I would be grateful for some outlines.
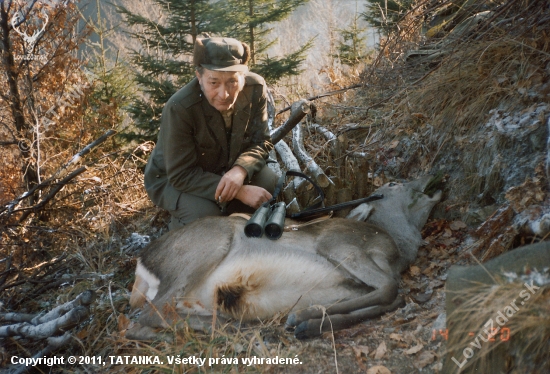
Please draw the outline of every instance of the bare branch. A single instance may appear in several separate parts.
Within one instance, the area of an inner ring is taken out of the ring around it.
[[[32,319],[36,317],[36,314],[17,313],[11,312],[9,313],[0,314],[0,322],[4,322],[17,323],[27,322],[30,323]]]
[[[340,159],[342,154],[346,147],[345,143],[340,140],[345,138],[342,134],[339,138],[333,133],[324,127],[317,124],[312,124],[311,127],[317,132],[323,135],[328,142],[330,146],[330,152],[332,156],[333,160],[338,167],[342,163]]]
[[[73,300],[63,304],[53,309],[49,312],[43,315],[35,315],[12,313],[7,313],[0,316],[0,320],[7,322],[20,322],[18,323],[0,327],[0,337],[17,336],[35,339],[44,339],[52,337],[61,331],[65,331],[77,325],[89,316],[89,307],[96,297],[96,293],[90,289],[80,294]],[[54,348],[59,347],[58,343],[66,341],[57,337],[52,341],[47,342]]]
[[[0,146],[18,145],[18,141],[14,140],[12,141],[4,141],[0,142]]]
[[[298,161],[292,152],[291,148],[287,144],[287,143],[282,140],[275,144],[275,149],[284,165],[287,170],[301,170]],[[294,177],[291,183],[291,185],[294,191],[300,192],[307,186],[305,178]]]
[[[94,301],[96,297],[96,293],[91,290],[87,290],[78,295],[75,299],[59,306],[53,309],[45,315],[40,316],[36,316],[30,321],[33,325],[37,325],[49,322],[60,317],[78,306],[89,306]]]
[[[31,207],[18,210],[13,210],[12,213],[19,211],[25,211],[19,220],[19,223],[22,223],[32,212],[36,212],[43,209],[44,206],[70,181],[87,170],[87,166],[82,166],[68,175],[58,183],[52,184],[54,186],[46,196],[37,204]]]
[[[105,141],[110,137],[115,134],[116,134],[116,130],[109,130],[100,137],[89,144],[76,154],[64,165],[55,173],[54,172],[53,178],[57,177],[60,174],[71,165],[79,162],[83,156],[87,155],[94,148]]]
[[[15,269],[11,267],[12,263],[12,255],[10,255],[5,258],[6,264],[5,269],[0,275],[0,287],[3,286],[6,281],[8,277],[11,272],[15,271]]]
[[[306,151],[304,147],[303,140],[303,134],[302,129],[300,125],[293,128],[293,150],[295,154],[297,159],[305,165],[307,169],[315,179],[321,187],[327,187],[331,182],[330,180],[319,166],[314,160]]]
[[[88,154],[92,149],[106,140],[111,136],[116,133],[114,130],[109,130],[100,137],[85,147],[71,158],[68,162],[55,172],[51,177],[36,185],[28,191],[27,191],[17,198],[8,203],[8,204],[0,209],[0,214],[5,214],[3,213],[11,214],[16,211],[15,209],[20,202],[29,196],[33,195],[37,190],[41,190],[52,185],[52,182],[71,165],[76,163],[81,160],[82,156]],[[33,209],[37,206],[29,208],[17,210],[18,211]],[[79,174],[84,171],[83,169]]]
[[[26,322],[10,325],[0,327],[0,337],[18,336],[35,339],[45,339],[53,336],[59,332],[62,331],[73,328],[89,316],[89,310],[87,306],[78,306],[57,319],[36,326]]]
[[[356,84],[342,89],[328,92],[318,95],[307,98],[306,100],[311,101],[321,98],[330,96],[342,93],[348,90],[357,88],[362,87],[365,85],[363,84]],[[292,109],[292,105],[287,107],[286,107],[279,111],[276,115],[282,114],[283,113],[291,109]]]

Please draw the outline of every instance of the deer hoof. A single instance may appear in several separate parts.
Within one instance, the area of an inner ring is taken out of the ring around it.
[[[285,325],[285,329],[288,331],[293,331],[296,326],[298,323],[297,317],[295,313],[292,313],[288,315]]]
[[[300,340],[312,338],[317,337],[321,335],[321,333],[318,327],[313,329],[309,327],[308,321],[304,321],[297,326],[294,332],[295,339],[296,338]]]

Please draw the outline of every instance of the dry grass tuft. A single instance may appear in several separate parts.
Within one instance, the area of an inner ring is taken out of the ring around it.
[[[454,296],[465,301],[447,318],[454,322],[450,328],[447,349],[450,353],[447,357],[455,357],[461,364],[471,352],[462,353],[467,349],[473,350],[473,355],[461,368],[485,373],[494,372],[501,365],[506,372],[523,373],[541,373],[550,371],[550,355],[548,351],[548,342],[550,338],[550,286],[547,284],[531,292],[520,282],[494,284],[470,288]],[[459,368],[450,360],[445,365],[443,372],[456,372]],[[504,366],[502,361],[505,356],[507,360]],[[531,280],[528,284],[533,285]]]

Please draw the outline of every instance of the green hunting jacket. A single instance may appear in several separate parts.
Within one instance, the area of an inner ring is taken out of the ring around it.
[[[246,73],[244,87],[237,97],[234,107],[232,126],[230,135],[226,131],[225,124],[221,113],[210,105],[202,92],[197,77],[173,95],[163,109],[158,140],[145,169],[144,181],[146,190],[153,203],[165,209],[175,210],[179,196],[183,192],[214,201],[215,191],[223,173],[237,165],[242,166],[248,173],[248,180],[265,166],[268,153],[273,147],[267,124],[267,105],[265,81],[258,74]]]

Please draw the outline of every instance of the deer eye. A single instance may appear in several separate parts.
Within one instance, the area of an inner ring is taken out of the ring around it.
[[[392,187],[397,185],[397,183],[391,182],[389,183],[389,187]]]

